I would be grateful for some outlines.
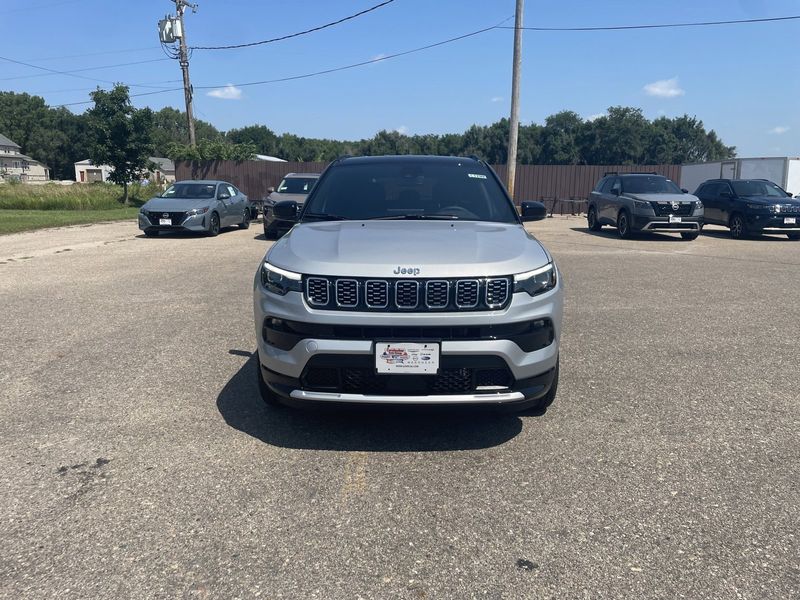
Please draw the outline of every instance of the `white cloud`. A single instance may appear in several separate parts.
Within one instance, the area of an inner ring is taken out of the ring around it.
[[[596,113],[585,117],[585,120],[591,122],[599,118],[606,116],[606,113]]]
[[[490,99],[490,101],[493,103],[501,102],[505,99],[503,97],[499,96],[495,96]]]
[[[406,125],[402,125],[393,130],[402,135],[407,135],[409,131],[408,127]]]
[[[228,84],[227,86],[209,91],[207,95],[215,98],[227,100],[240,100],[242,97],[242,90],[232,84]]]
[[[643,89],[647,95],[666,98],[671,98],[685,95],[685,90],[680,87],[678,83],[678,76],[670,79],[656,81],[645,85]]]
[[[786,133],[790,130],[790,127],[786,126],[777,126],[767,131],[769,132],[766,133],[780,135]]]

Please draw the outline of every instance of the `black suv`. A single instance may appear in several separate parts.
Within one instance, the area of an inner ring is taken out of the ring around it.
[[[709,224],[722,225],[730,228],[731,236],[736,239],[744,238],[751,234],[772,233],[785,233],[792,240],[800,240],[800,200],[794,199],[778,185],[766,179],[744,179],[740,180],[714,179],[702,183],[694,194],[705,204],[705,222]]]

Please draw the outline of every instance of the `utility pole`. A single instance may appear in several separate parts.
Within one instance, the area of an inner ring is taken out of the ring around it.
[[[514,38],[511,103],[510,128],[508,145],[507,174],[507,189],[513,200],[516,170],[519,123],[519,93],[521,62],[521,53],[524,0],[516,0],[516,8]]]
[[[194,148],[196,144],[195,128],[193,114],[193,92],[190,81],[188,53],[183,15],[186,7],[192,8],[193,12],[196,12],[198,6],[190,4],[187,0],[175,0],[177,14],[180,25],[180,50],[179,59],[183,77],[186,111],[188,124],[189,140],[190,146]]]

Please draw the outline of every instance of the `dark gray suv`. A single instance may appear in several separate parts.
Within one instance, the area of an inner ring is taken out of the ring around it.
[[[697,238],[703,226],[704,209],[702,203],[697,197],[690,195],[664,176],[653,173],[606,173],[590,195],[587,215],[589,230],[598,231],[605,225],[615,226],[621,238],[627,238],[636,232],[679,232],[684,240],[693,240]]]

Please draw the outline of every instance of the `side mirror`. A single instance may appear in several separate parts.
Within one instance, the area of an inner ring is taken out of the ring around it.
[[[275,192],[275,188],[271,186],[266,189],[267,193],[270,194],[274,192]]]
[[[521,207],[521,217],[524,222],[537,221],[546,218],[547,212],[545,205],[543,203],[535,201],[529,201],[527,202],[522,202]]]
[[[218,197],[219,200],[223,200],[230,199],[230,194],[226,192],[223,192],[219,194]]]
[[[299,210],[299,206],[297,202],[288,200],[277,202],[272,208],[274,217],[280,220],[292,221],[296,220]]]
[[[689,190],[684,188],[681,188],[682,193],[687,194],[689,193]]]

